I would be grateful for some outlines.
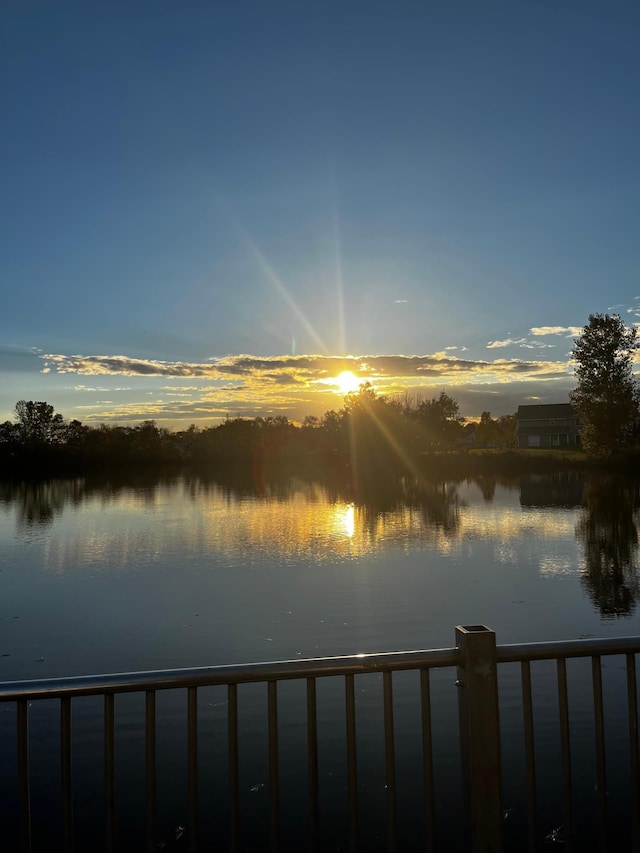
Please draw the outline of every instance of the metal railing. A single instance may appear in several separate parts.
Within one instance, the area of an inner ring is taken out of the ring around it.
[[[460,750],[470,850],[501,851],[504,819],[502,785],[498,665],[520,663],[526,779],[528,848],[537,851],[540,839],[536,829],[537,790],[531,662],[556,660],[564,817],[563,839],[568,850],[573,834],[571,738],[566,667],[567,658],[590,657],[596,757],[599,846],[607,850],[606,821],[607,804],[605,734],[601,656],[625,655],[631,792],[630,825],[635,849],[640,849],[640,768],[635,656],[640,650],[640,638],[552,642],[496,646],[495,633],[482,625],[456,627],[456,648],[211,667],[0,683],[0,703],[16,703],[17,797],[19,808],[19,841],[22,851],[32,851],[29,708],[34,701],[59,699],[59,743],[62,849],[74,851],[74,795],[72,753],[72,702],[79,697],[103,695],[104,829],[96,827],[96,836],[105,835],[93,849],[117,850],[116,827],[116,779],[115,696],[127,693],[144,693],[146,850],[157,851],[157,781],[156,692],[179,688],[187,691],[187,736],[188,820],[185,838],[191,851],[198,850],[199,800],[198,735],[198,688],[225,686],[227,699],[226,732],[230,850],[241,849],[239,685],[261,682],[267,685],[269,849],[279,850],[280,806],[280,769],[278,684],[288,680],[306,681],[306,765],[311,848],[316,850],[321,826],[317,699],[317,680],[337,675],[344,679],[349,849],[359,849],[359,796],[356,724],[356,677],[377,672],[382,677],[383,701],[387,850],[397,850],[397,801],[393,673],[415,669],[419,674],[422,780],[427,850],[435,850],[434,744],[432,728],[431,669],[456,666],[460,728]]]

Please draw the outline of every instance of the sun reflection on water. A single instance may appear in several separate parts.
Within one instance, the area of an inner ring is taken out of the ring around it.
[[[331,530],[335,535],[341,536],[345,536],[349,539],[353,539],[355,532],[355,507],[353,503],[350,504],[336,504],[333,509],[333,518],[329,520],[332,525]]]

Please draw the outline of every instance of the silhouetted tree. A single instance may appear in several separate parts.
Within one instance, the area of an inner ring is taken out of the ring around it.
[[[415,417],[425,432],[428,440],[432,444],[439,446],[451,445],[456,439],[462,435],[462,429],[465,419],[459,413],[459,402],[442,390],[438,397],[421,401],[416,408]]]
[[[90,428],[77,419],[72,419],[67,425],[65,431],[65,442],[68,444],[81,444],[85,439],[89,432]]]
[[[496,422],[498,443],[500,447],[504,448],[517,446],[518,425],[516,414],[499,415]]]
[[[497,423],[492,419],[490,411],[483,411],[482,413],[475,432],[476,443],[482,446],[486,446],[497,443]]]
[[[56,414],[53,406],[45,402],[38,402],[21,400],[16,403],[15,414],[18,422],[19,434],[23,443],[54,444],[61,442],[64,438],[64,421],[61,414]]]
[[[354,474],[354,486],[359,489],[363,487],[366,479],[375,478],[379,479],[394,475],[399,468],[406,467],[409,461],[407,450],[410,440],[407,431],[408,422],[403,416],[397,405],[382,396],[378,397],[370,383],[363,383],[358,391],[346,395],[342,419],[348,439],[347,453]]]
[[[6,448],[16,446],[20,440],[20,434],[19,425],[10,421],[6,421],[0,425],[0,445],[2,445]]]
[[[638,408],[637,386],[632,373],[632,356],[640,345],[636,328],[627,328],[619,315],[592,314],[574,345],[572,354],[576,363],[575,372],[578,383],[570,398],[579,418],[581,441],[584,448],[591,453],[614,453],[629,444]]]
[[[348,440],[346,432],[346,411],[337,412],[334,410],[329,410],[320,418],[320,427],[325,438],[326,446],[329,451],[346,451],[348,444]]]

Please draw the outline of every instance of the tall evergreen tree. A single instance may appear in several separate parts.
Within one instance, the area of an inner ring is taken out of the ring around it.
[[[587,451],[600,454],[612,454],[628,445],[631,440],[638,407],[638,393],[636,381],[632,373],[632,362],[634,353],[640,346],[637,329],[626,327],[619,315],[592,314],[574,345],[572,354],[576,363],[575,370],[577,385],[570,398],[579,418],[582,445]]]

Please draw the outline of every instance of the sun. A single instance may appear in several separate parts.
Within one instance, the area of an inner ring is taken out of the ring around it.
[[[345,395],[358,390],[362,382],[362,380],[350,371],[343,371],[340,375],[336,377],[334,381],[338,388],[340,394]]]

